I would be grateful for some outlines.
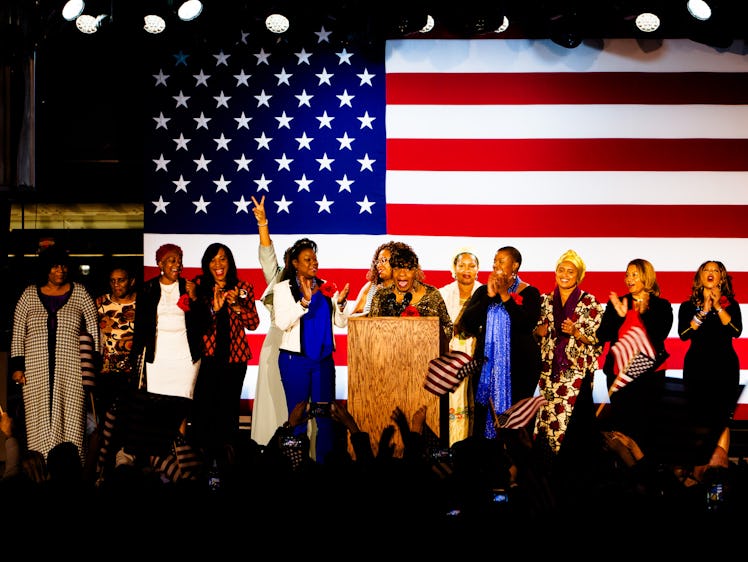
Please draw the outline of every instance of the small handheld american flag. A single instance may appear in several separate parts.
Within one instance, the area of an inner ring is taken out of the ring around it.
[[[489,398],[494,424],[497,429],[518,429],[526,426],[535,415],[541,406],[547,404],[547,400],[543,397],[539,395],[521,399],[501,414],[497,415],[492,399]]]

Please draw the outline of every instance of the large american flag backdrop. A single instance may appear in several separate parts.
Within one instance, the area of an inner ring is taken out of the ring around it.
[[[677,308],[689,295],[694,270],[706,259],[721,259],[732,274],[739,301],[748,287],[748,57],[739,53],[721,52],[688,40],[665,40],[659,49],[645,53],[634,40],[606,40],[603,47],[583,45],[569,51],[546,40],[495,39],[392,40],[379,52],[339,43],[331,30],[322,27],[295,47],[275,40],[260,45],[246,33],[194,52],[175,50],[149,68],[144,253],[145,277],[156,275],[155,250],[164,242],[178,243],[184,248],[185,277],[197,275],[203,250],[213,241],[223,241],[233,249],[242,277],[252,282],[259,297],[265,287],[257,256],[258,238],[250,196],[265,196],[271,234],[279,255],[299,237],[308,236],[318,242],[321,276],[340,285],[350,282],[352,299],[363,284],[375,247],[390,239],[406,241],[418,252],[427,282],[439,287],[451,281],[450,262],[456,248],[471,247],[479,257],[484,282],[498,247],[514,244],[524,254],[520,276],[545,292],[553,289],[555,260],[570,247],[582,256],[589,270],[582,286],[606,303],[610,290],[625,293],[624,272],[630,258],[650,259],[657,271],[663,294]],[[255,355],[248,368],[244,395],[253,400],[257,358],[270,318],[260,302],[261,328],[247,335]],[[338,399],[347,396],[346,331],[337,330]],[[686,345],[679,340],[674,324],[668,343],[670,376],[680,377]],[[744,368],[742,380],[748,379],[748,339],[735,342]],[[607,401],[607,393],[601,381],[595,395]],[[739,407],[738,417],[748,418],[748,404]]]

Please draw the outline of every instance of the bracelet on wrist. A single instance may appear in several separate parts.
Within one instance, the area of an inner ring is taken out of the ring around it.
[[[718,315],[719,314],[725,309],[721,308],[717,309],[715,307],[715,311]]]
[[[309,307],[310,301],[307,301],[304,297],[302,297],[299,302],[305,308]]]
[[[263,227],[268,226],[268,221],[266,220],[265,222],[261,223],[257,223],[258,228],[259,227]]]

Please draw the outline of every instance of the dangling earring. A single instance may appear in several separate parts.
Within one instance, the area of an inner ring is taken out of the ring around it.
[[[164,273],[164,269],[161,269],[160,272],[160,273],[163,277]]]

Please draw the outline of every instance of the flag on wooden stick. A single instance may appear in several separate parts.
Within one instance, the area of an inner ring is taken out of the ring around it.
[[[525,398],[518,401],[500,415],[497,415],[494,408],[493,401],[489,398],[492,413],[494,418],[494,423],[497,429],[518,429],[526,426],[536,415],[540,407],[547,404],[547,400],[542,396],[539,395]]]

